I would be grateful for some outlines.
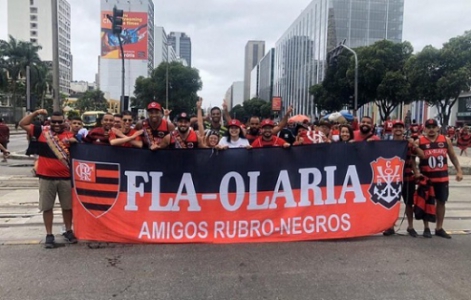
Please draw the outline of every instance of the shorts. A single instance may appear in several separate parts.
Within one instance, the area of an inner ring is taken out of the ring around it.
[[[407,206],[413,206],[414,202],[414,196],[416,188],[416,185],[414,181],[404,181],[402,189],[402,195],[404,202],[406,205]]]
[[[54,206],[56,197],[58,195],[59,200],[62,210],[72,210],[72,194],[71,183],[70,179],[49,179],[39,178],[39,211],[45,211],[52,210]]]
[[[436,200],[441,202],[445,202],[448,200],[449,194],[449,183],[447,182],[439,182],[435,183],[432,183],[432,184],[434,188],[435,196]]]
[[[7,149],[7,146],[8,142],[0,142],[1,145],[6,149]]]

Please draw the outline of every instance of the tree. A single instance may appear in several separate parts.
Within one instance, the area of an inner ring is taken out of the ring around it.
[[[35,69],[41,62],[38,52],[42,47],[32,43],[23,41],[19,41],[10,35],[8,42],[4,41],[0,41],[0,69],[6,71],[8,74],[8,92],[10,92],[12,96],[12,102],[14,111],[16,111],[16,107],[19,103],[19,95],[25,93],[21,91],[26,77],[26,68],[28,65],[31,69]]]
[[[75,106],[76,109],[80,110],[80,112],[93,111],[107,111],[108,104],[104,96],[104,93],[100,90],[93,90],[91,91],[87,91],[76,101]]]
[[[168,88],[169,109],[172,110],[172,116],[180,112],[185,111],[190,113],[194,112],[197,99],[197,92],[202,89],[202,83],[197,69],[183,66],[180,62],[173,62],[169,63],[163,62],[153,71],[150,78],[139,77],[136,81],[134,94],[136,98],[132,105],[139,108],[145,108],[147,104],[153,101],[157,101],[163,106],[165,106],[166,93],[167,65],[168,67]]]
[[[412,55],[413,49],[412,45],[408,42],[396,43],[386,40],[382,40],[377,42],[370,46],[358,48],[357,51],[359,63],[359,76],[358,81],[359,97],[362,104],[373,100],[377,106],[378,104],[381,119],[384,120],[389,116],[396,107],[403,103],[409,103],[412,99],[411,85],[406,75],[406,64]],[[350,78],[354,75],[354,68],[351,65],[347,73]]]
[[[451,39],[439,50],[431,46],[427,46],[408,62],[408,75],[418,99],[422,99],[432,106],[436,106],[438,111],[441,124],[448,125],[452,108],[458,100],[460,94],[464,91],[469,91],[470,87],[471,69],[471,30],[462,35]]]

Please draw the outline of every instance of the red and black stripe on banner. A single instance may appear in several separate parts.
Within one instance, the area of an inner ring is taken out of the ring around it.
[[[89,212],[97,218],[105,213],[113,206],[117,199],[119,193],[120,175],[119,165],[117,164],[98,163],[74,160],[74,184],[77,196],[78,199],[87,210]]]

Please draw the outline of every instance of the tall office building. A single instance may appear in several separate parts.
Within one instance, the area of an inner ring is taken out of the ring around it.
[[[244,100],[243,96],[244,90],[244,82],[242,81],[236,81],[229,87],[225,94],[224,99],[227,105],[231,108],[232,108],[238,105],[242,105]]]
[[[191,38],[189,36],[182,32],[171,32],[168,36],[168,42],[174,49],[176,53],[178,58],[183,59],[184,59],[189,67],[193,66],[192,65],[191,59],[192,53]]]
[[[160,26],[155,26],[154,33],[154,65],[156,69],[162,62],[171,62],[177,60],[177,56],[175,51],[173,47],[168,43],[167,36],[164,27]]]
[[[251,73],[254,67],[255,67],[265,54],[265,41],[250,41],[246,44],[245,51],[244,77],[244,90],[243,97],[244,101],[250,99]]]
[[[258,98],[270,102],[273,96],[273,85],[274,63],[274,57],[275,51],[273,47],[260,61],[258,64],[259,71],[258,88]]]
[[[276,43],[275,53],[274,94],[282,97],[284,107],[290,104],[294,106],[296,113],[315,115],[313,98],[309,94],[309,87],[322,82],[324,77],[328,52],[344,40],[349,47],[353,48],[370,45],[380,40],[386,39],[395,42],[401,42],[404,6],[404,0],[313,0]]]
[[[100,31],[101,51],[99,62],[99,84],[102,91],[109,94],[109,97],[113,100],[119,100],[121,97],[121,88],[122,66],[121,53],[119,49],[119,41],[116,36],[112,33],[111,26],[111,22],[108,20],[107,15],[112,15],[113,7],[116,6],[124,11],[123,18],[123,30],[120,36],[123,44],[125,63],[125,81],[124,92],[125,100],[133,96],[135,83],[136,79],[141,76],[148,77],[154,68],[154,5],[152,0],[131,0],[127,1],[113,0],[101,0],[101,6],[100,17],[101,27]],[[129,103],[125,101],[126,105],[120,109],[129,109]]]
[[[31,0],[8,0],[7,6],[8,14],[8,34],[19,40],[31,42],[42,47],[38,53],[41,60],[50,63],[52,69],[53,51],[52,28],[52,10],[51,1]],[[59,53],[60,92],[69,94],[70,84],[72,80],[71,30],[71,8],[67,0],[58,0],[58,8],[57,6],[58,15]]]

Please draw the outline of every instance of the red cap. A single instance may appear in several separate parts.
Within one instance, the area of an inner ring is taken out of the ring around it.
[[[393,122],[393,126],[398,125],[403,125],[401,126],[405,127],[405,125],[403,121],[401,120],[394,120]]]
[[[273,121],[269,119],[266,119],[262,121],[260,125],[261,128],[265,126],[269,126],[273,127],[275,126]]]
[[[434,126],[438,126],[438,122],[434,119],[429,119],[425,122],[425,126],[430,126],[428,125]]]
[[[232,119],[228,124],[228,127],[233,126],[235,126],[241,128],[241,123],[240,121],[236,119]]]
[[[162,110],[162,108],[160,104],[156,102],[152,102],[148,104],[147,109],[148,110],[154,109],[161,110]]]

